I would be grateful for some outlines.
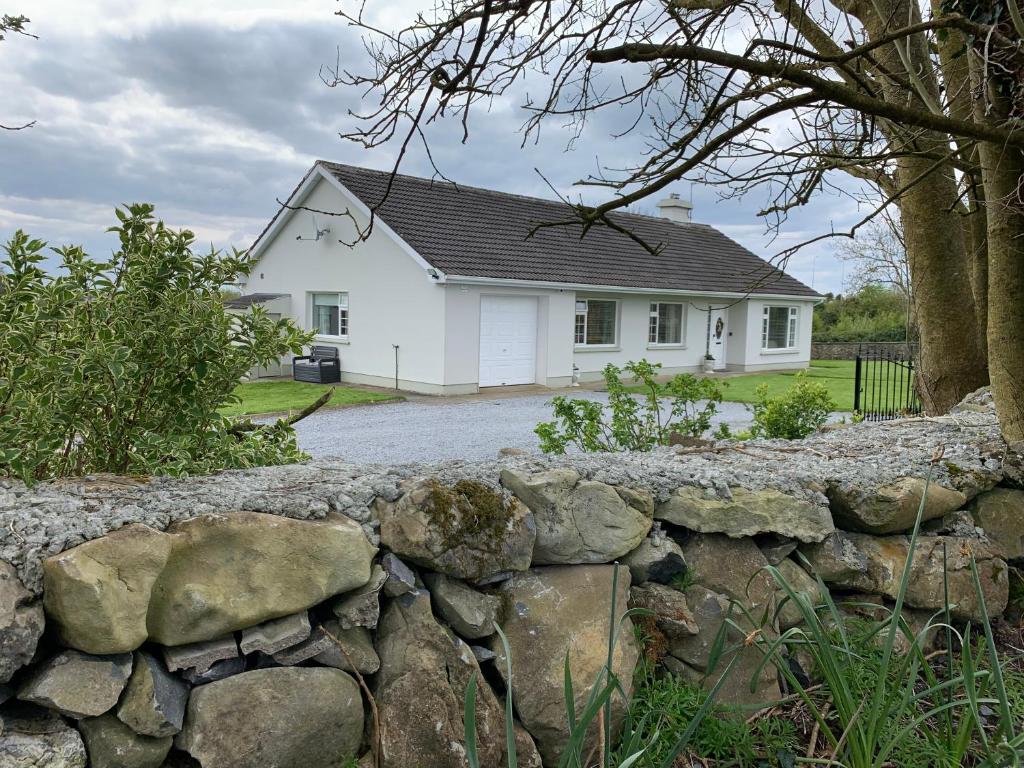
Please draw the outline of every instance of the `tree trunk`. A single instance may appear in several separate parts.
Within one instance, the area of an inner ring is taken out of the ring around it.
[[[1024,152],[985,142],[979,146],[983,172],[987,219],[988,265],[988,341],[990,377],[999,423],[1005,439],[1010,443],[1024,442]],[[992,99],[989,119],[1005,119],[1009,112],[1008,107],[990,93]]]
[[[930,414],[943,413],[988,380],[975,314],[970,269],[964,242],[964,223],[952,163],[939,164],[916,153],[898,160],[896,173],[897,189],[905,189],[899,201],[912,288],[912,301],[920,338],[920,359],[917,367],[919,390],[925,410]],[[875,53],[879,66],[878,81],[886,101],[914,104],[924,111],[928,109],[925,99],[938,104],[940,97],[938,74],[932,66],[927,40],[922,34],[908,37],[905,48],[898,50],[893,44],[881,46]],[[895,24],[920,22],[920,8],[909,0],[849,1],[847,8],[863,23],[872,40],[884,36]],[[907,131],[901,125],[881,125],[894,149],[906,148],[934,157],[948,153],[950,136],[930,131]],[[914,76],[893,77],[890,73],[909,72]],[[966,77],[959,69],[955,77]]]
[[[923,403],[928,413],[944,413],[969,393],[987,383],[986,367],[979,347],[968,261],[964,252],[962,231],[956,214],[946,212],[956,198],[955,180],[948,171],[933,171],[926,181],[910,189],[899,202],[912,283],[912,301],[920,339],[920,358],[918,366],[918,381]],[[927,171],[931,161],[907,157],[899,163],[901,182],[907,183],[916,176]]]

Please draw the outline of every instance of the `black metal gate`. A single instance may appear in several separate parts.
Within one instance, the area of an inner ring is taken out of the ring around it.
[[[913,356],[907,356],[884,349],[862,346],[855,359],[855,375],[854,410],[859,413],[868,421],[883,421],[922,413],[922,406],[916,390]]]

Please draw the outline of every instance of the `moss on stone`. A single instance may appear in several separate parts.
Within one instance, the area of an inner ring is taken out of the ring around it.
[[[499,541],[512,516],[516,502],[510,498],[506,498],[498,491],[480,481],[468,479],[459,480],[454,486],[447,487],[434,478],[431,482],[426,511],[431,520],[443,534],[445,546],[456,547],[471,541],[478,542]]]

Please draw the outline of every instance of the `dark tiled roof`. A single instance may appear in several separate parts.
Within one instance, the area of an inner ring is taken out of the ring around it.
[[[594,227],[582,238],[580,225],[543,228],[528,236],[536,225],[569,219],[571,211],[564,203],[408,176],[398,175],[377,215],[430,264],[448,275],[591,285],[697,291],[818,296],[815,291],[776,268],[710,226],[696,223],[677,223],[662,218],[622,213],[612,214],[612,220],[653,247],[664,246],[656,257],[628,236],[607,227]],[[378,204],[386,188],[390,173],[321,161],[321,165],[369,207]]]
[[[238,296],[224,302],[225,307],[236,309],[246,309],[250,307],[254,304],[262,304],[275,299],[287,296],[287,294],[263,293],[256,293]]]

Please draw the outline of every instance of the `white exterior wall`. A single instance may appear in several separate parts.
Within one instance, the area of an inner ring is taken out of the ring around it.
[[[790,299],[752,299],[747,302],[745,353],[745,360],[736,362],[736,370],[749,371],[780,369],[805,368],[809,364],[810,358],[814,301]],[[798,308],[797,338],[795,350],[762,350],[762,334],[763,312],[765,306],[794,306]]]
[[[598,380],[608,362],[619,366],[642,358],[662,364],[661,374],[701,371],[707,344],[707,307],[725,308],[725,360],[728,371],[804,368],[809,364],[813,302],[789,300],[728,299],[713,297],[685,297],[651,294],[619,294],[578,291],[576,297],[614,299],[618,301],[618,323],[617,344],[611,349],[574,347],[574,357],[583,381]],[[799,306],[797,349],[782,353],[761,351],[761,323],[765,304]],[[684,303],[685,321],[682,345],[669,347],[648,344],[649,303],[656,302]]]
[[[347,341],[320,336],[315,343],[336,346],[340,351],[343,381],[394,387],[395,367],[394,343],[399,345],[399,386],[404,389],[425,392],[443,392],[445,351],[445,289],[430,279],[425,270],[376,224],[370,238],[349,248],[338,240],[354,241],[354,224],[342,217],[317,216],[317,224],[332,231],[317,242],[296,239],[297,235],[309,239],[315,234],[311,212],[297,210],[261,252],[258,263],[246,283],[246,292],[290,293],[289,314],[302,328],[311,328],[311,292],[347,292],[349,304],[349,333]],[[342,211],[351,205],[338,189],[325,180],[318,181],[302,204],[319,210]],[[368,219],[354,211],[362,227]]]
[[[536,382],[551,387],[567,386],[571,383],[573,359],[572,348],[572,332],[574,317],[574,291],[568,290],[446,284],[446,306],[444,372],[446,388],[452,392],[474,392],[478,390],[479,369],[481,298],[488,295],[511,295],[536,297],[538,308],[536,359]]]

